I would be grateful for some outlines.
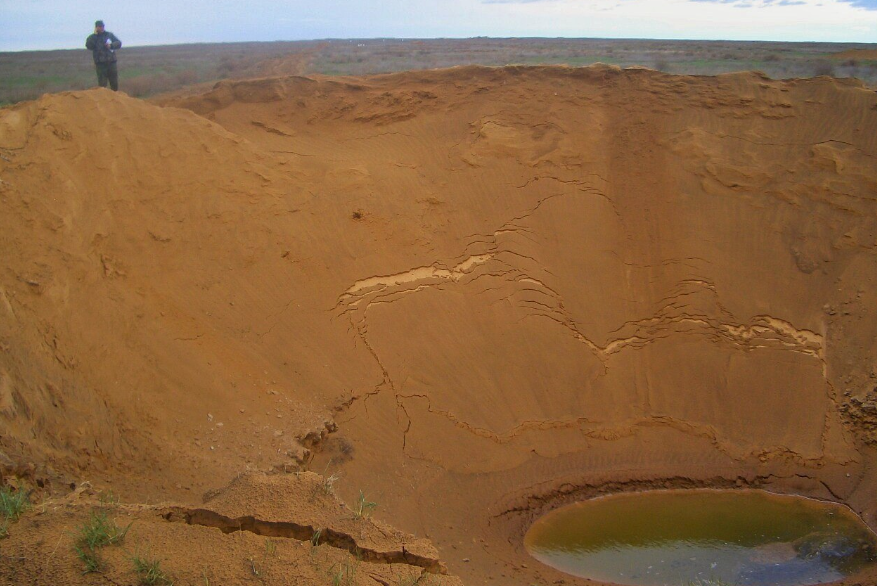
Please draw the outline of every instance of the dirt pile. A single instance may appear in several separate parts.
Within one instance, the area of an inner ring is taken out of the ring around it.
[[[338,491],[351,504],[363,493],[379,504],[376,516],[435,543],[451,572],[471,581],[561,579],[526,557],[519,540],[531,518],[563,502],[601,492],[663,486],[764,486],[845,501],[875,524],[875,386],[877,382],[877,95],[856,83],[830,80],[773,81],[753,73],[699,78],[599,66],[587,68],[462,68],[362,78],[275,78],[221,83],[208,93],[149,104],[104,91],[59,94],[0,112],[0,349],[0,405],[5,429],[0,446],[17,472],[47,486],[82,479],[108,484],[132,502],[171,498],[197,507],[199,493],[222,486],[244,469],[338,473]],[[222,523],[259,515],[236,508]]]

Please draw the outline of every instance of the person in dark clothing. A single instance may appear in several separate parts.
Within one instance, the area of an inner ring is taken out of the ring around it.
[[[113,33],[106,31],[103,21],[99,20],[95,22],[95,31],[86,39],[86,48],[92,51],[98,79],[98,84],[102,87],[107,87],[108,82],[113,91],[118,91],[118,76],[116,50],[121,49],[121,42]]]

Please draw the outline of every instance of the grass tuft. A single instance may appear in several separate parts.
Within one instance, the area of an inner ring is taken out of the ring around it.
[[[258,578],[262,576],[262,571],[260,565],[256,561],[254,557],[249,557],[247,561],[249,562],[249,568],[253,576]]]
[[[330,495],[334,494],[335,490],[334,485],[341,477],[337,474],[331,474],[331,475],[323,477],[320,486],[320,490],[325,494]]]
[[[404,577],[399,577],[397,582],[398,586],[427,586],[432,583],[432,577],[425,571],[420,572],[422,573]]]
[[[354,510],[354,516],[358,519],[366,518],[370,517],[372,513],[378,506],[376,502],[368,501],[365,496],[362,490],[360,490],[356,508]]]
[[[265,543],[266,555],[272,557],[276,555],[277,549],[277,545],[275,541],[270,538],[268,538]]]
[[[104,512],[99,512],[95,511],[84,525],[80,527],[77,544],[93,550],[108,545],[116,545],[122,542],[130,527],[130,524],[122,530],[114,521],[109,519],[108,515]]]
[[[23,490],[14,491],[9,487],[0,487],[0,512],[7,524],[18,520],[22,514],[30,508],[29,494]]]
[[[149,586],[162,585],[172,586],[173,582],[163,571],[160,566],[160,560],[143,556],[139,554],[135,554],[131,559],[134,571],[138,578],[141,585]]]
[[[74,550],[77,556],[84,566],[83,574],[93,573],[100,571],[102,567],[102,563],[95,551],[88,548],[84,548],[74,544]]]
[[[103,565],[98,555],[98,549],[108,545],[116,545],[121,544],[132,524],[122,529],[102,511],[93,511],[88,521],[79,527],[74,546],[74,551],[85,567],[84,573],[99,572]]]
[[[354,560],[347,560],[333,565],[329,570],[329,576],[331,580],[332,586],[349,586],[355,583],[357,570],[359,565],[359,559]]]
[[[100,492],[99,497],[99,501],[103,507],[115,507],[119,505],[120,501],[119,497],[111,490]]]
[[[25,512],[30,508],[29,493],[22,490],[13,491],[11,487],[0,487],[0,515],[2,515],[2,521],[0,521],[0,540],[7,538],[9,535],[9,528],[10,524],[17,521],[21,516]]]

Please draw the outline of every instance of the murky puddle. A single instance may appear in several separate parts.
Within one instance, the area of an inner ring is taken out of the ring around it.
[[[525,547],[537,560],[566,573],[595,580],[635,586],[731,585],[736,586],[805,586],[833,581],[855,573],[877,561],[877,538],[852,511],[842,506],[798,497],[774,495],[760,491],[682,490],[619,494],[577,503],[551,512],[534,523],[525,536]]]

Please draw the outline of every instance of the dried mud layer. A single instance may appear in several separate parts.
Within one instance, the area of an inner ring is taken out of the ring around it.
[[[332,584],[339,568],[357,567],[349,583],[376,584],[508,584],[587,583],[540,566],[522,549],[522,536],[532,519],[561,504],[607,492],[666,487],[758,487],[844,502],[877,527],[877,93],[856,83],[827,79],[774,81],[754,73],[695,78],[597,65],[593,67],[469,67],[361,78],[284,77],[220,83],[207,93],[147,103],[103,90],[57,94],[0,111],[0,465],[6,482],[33,490],[38,504],[0,540],[0,581],[45,584],[135,583],[130,551],[146,547],[178,583]],[[130,529],[123,546],[107,546],[103,573],[82,575],[71,536],[110,489],[122,499],[108,513]],[[848,584],[877,584],[877,574],[847,579]],[[374,521],[356,512],[375,501]]]

